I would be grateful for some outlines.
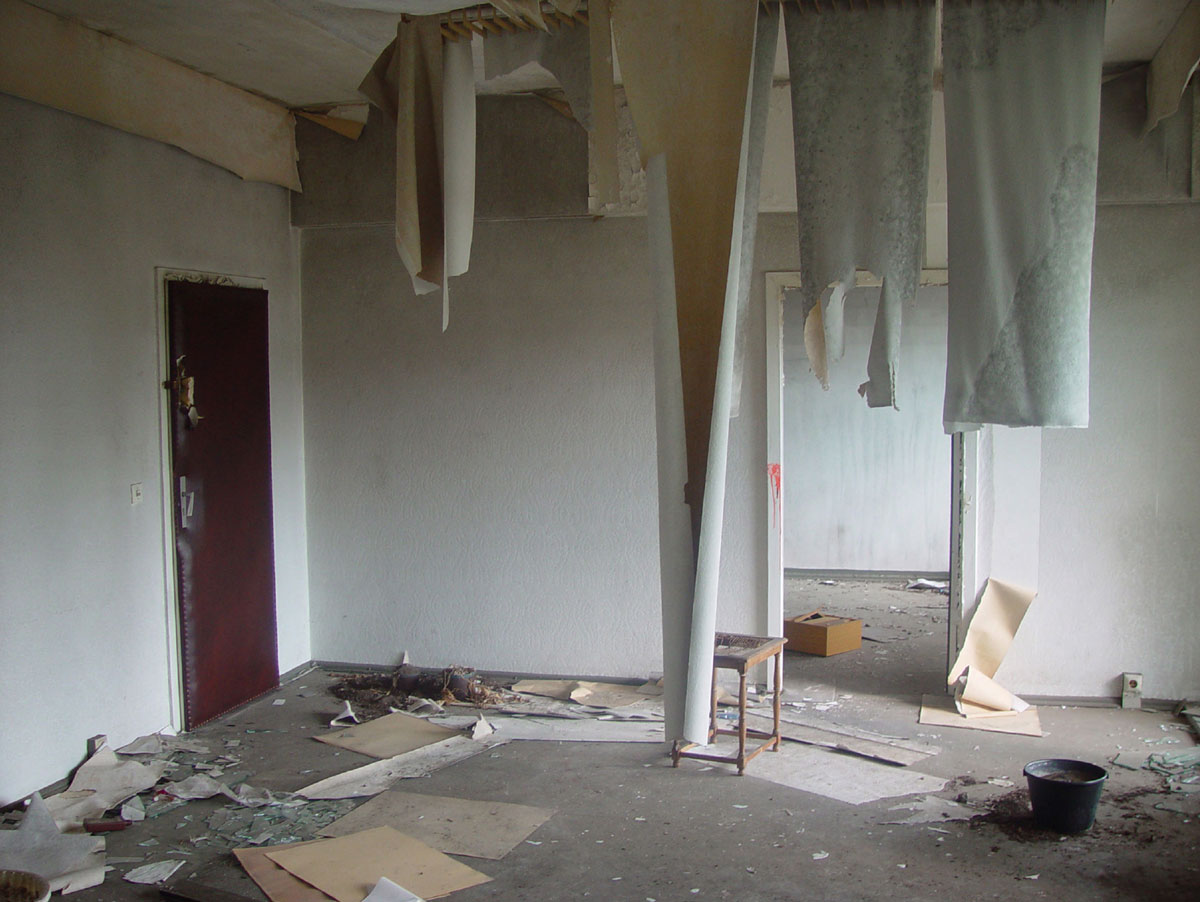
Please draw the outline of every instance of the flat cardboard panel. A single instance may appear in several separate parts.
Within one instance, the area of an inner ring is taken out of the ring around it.
[[[378,758],[390,758],[450,738],[457,732],[408,714],[398,712],[334,733],[313,737],[320,741]]]
[[[501,859],[552,816],[554,810],[501,802],[487,802],[391,790],[382,794],[321,830],[321,835],[336,837],[379,826],[390,826],[404,831],[444,853],[496,860]]]
[[[328,902],[329,898],[326,894],[304,882],[267,857],[267,853],[309,844],[307,843],[297,843],[264,848],[246,848],[234,849],[233,853],[247,873],[272,902]]]
[[[424,899],[433,899],[471,886],[490,881],[490,877],[456,861],[421,842],[389,827],[380,827],[342,837],[309,844],[268,851],[267,856],[296,876],[342,902],[362,902],[381,877],[386,877]]]

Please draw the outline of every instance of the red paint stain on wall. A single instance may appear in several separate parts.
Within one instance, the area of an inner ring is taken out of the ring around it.
[[[769,463],[767,467],[767,472],[772,499],[773,515],[773,524],[778,526],[781,518],[781,463]]]

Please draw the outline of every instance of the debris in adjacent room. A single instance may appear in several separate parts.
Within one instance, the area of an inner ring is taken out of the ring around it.
[[[62,889],[65,893],[100,884],[104,878],[104,839],[85,834],[64,834],[60,832],[46,803],[38,793],[34,793],[16,830],[0,830],[0,868],[38,873],[49,881],[52,890]]]
[[[123,881],[139,884],[154,884],[162,882],[168,879],[181,867],[187,862],[177,859],[167,859],[132,869],[123,876]]]
[[[490,881],[490,877],[461,863],[417,840],[389,827],[380,827],[340,837],[296,846],[274,848],[267,851],[267,857],[296,876],[340,902],[363,902],[363,875],[386,877],[423,898],[432,898]]]
[[[949,588],[949,584],[944,581],[933,580],[925,578],[919,578],[906,583],[905,590],[932,590],[944,594],[948,594]]]
[[[389,758],[384,759],[320,780],[297,791],[297,795],[310,799],[340,799],[372,796],[389,788],[400,779],[422,777],[506,742],[507,738],[491,736],[480,743],[460,734],[444,741]]]
[[[881,821],[886,825],[928,824],[946,821],[964,821],[979,816],[980,812],[961,804],[934,796],[926,796],[925,798],[890,807],[889,811],[908,811],[912,812],[909,816],[894,820]]]
[[[1014,713],[1010,716],[967,718],[957,711],[951,698],[939,696],[923,695],[918,723],[931,726],[965,728],[991,732],[1006,733],[1039,737],[1043,735],[1037,708],[1032,706],[1021,714]]]
[[[321,836],[336,837],[380,826],[394,827],[445,853],[494,860],[502,859],[556,813],[550,809],[500,802],[487,802],[390,790],[379,795],[319,831]]]
[[[861,632],[862,640],[880,643],[884,643],[908,639],[911,635],[902,629],[877,627],[863,625]]]
[[[775,754],[759,755],[752,776],[854,805],[886,798],[921,793],[941,792],[947,780],[904,768],[897,768],[809,746],[785,745]]]
[[[102,744],[91,757],[80,766],[66,791],[47,798],[45,802],[59,828],[63,830],[81,828],[84,820],[103,816],[105,812],[120,805],[125,801],[156,784],[166,770],[166,762],[159,761],[143,764],[133,761],[120,761],[108,744]]]
[[[449,738],[455,735],[454,731],[425,719],[401,712],[394,713],[329,734],[314,736],[315,740],[377,758],[390,758]]]

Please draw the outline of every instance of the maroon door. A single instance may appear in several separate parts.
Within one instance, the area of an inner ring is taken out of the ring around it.
[[[169,350],[173,371],[170,383],[175,541],[186,728],[191,729],[278,685],[271,490],[267,291],[183,281],[167,283]]]

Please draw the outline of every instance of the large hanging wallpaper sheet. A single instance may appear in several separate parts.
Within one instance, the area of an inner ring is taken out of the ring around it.
[[[396,122],[396,240],[399,254],[412,279],[415,294],[425,294],[443,288],[443,329],[448,322],[447,276],[464,274],[468,265],[473,232],[475,169],[475,88],[469,41],[443,42],[437,16],[407,18],[399,23],[395,40],[384,50],[360,86],[360,91]]]
[[[989,423],[1017,426],[1087,426],[1088,413],[1090,274],[1095,204],[1105,0],[1000,0],[976,3],[946,2],[943,29],[949,206],[949,329],[944,425],[948,433]]]
[[[826,361],[843,355],[843,308],[846,292],[854,288],[856,267],[868,269],[883,281],[868,363],[868,381],[859,389],[871,407],[895,406],[903,303],[914,301],[919,283],[923,250],[935,36],[935,4],[918,0],[912,3],[828,8],[817,13],[784,3],[791,87],[805,339],[810,362],[818,379],[828,388]]]

